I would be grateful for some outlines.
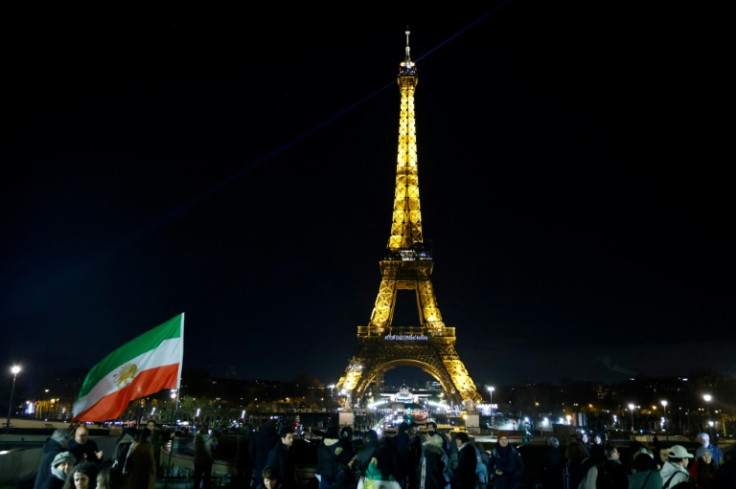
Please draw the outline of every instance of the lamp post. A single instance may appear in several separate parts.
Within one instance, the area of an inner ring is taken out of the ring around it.
[[[635,432],[634,425],[634,410],[636,406],[632,403],[631,402],[628,406],[631,416],[631,429],[632,433]]]
[[[488,386],[487,389],[489,391],[490,399],[490,409],[491,423],[491,427],[493,427],[495,423],[494,421],[495,421],[493,414],[493,404],[492,400],[493,392],[495,391],[495,387],[491,386]]]
[[[666,442],[668,439],[668,433],[667,428],[668,430],[667,419],[667,412],[666,407],[667,409],[668,401],[666,400],[661,400],[660,402],[663,407],[663,414],[664,419],[663,428],[665,432]]]
[[[13,401],[14,391],[17,375],[21,371],[21,367],[18,365],[13,365],[11,368],[11,372],[13,376],[10,395],[8,410],[7,420],[6,427],[6,431],[9,432],[10,428],[10,423],[12,408]]]
[[[710,403],[712,399],[712,395],[710,394],[704,394],[702,399],[706,402],[707,410],[707,419],[705,424],[704,422],[704,429],[709,432],[709,423],[711,415],[710,407]]]

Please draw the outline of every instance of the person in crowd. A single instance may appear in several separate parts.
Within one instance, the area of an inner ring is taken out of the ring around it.
[[[700,446],[696,451],[694,461],[689,470],[691,477],[695,483],[697,489],[710,489],[713,485],[713,480],[718,469],[713,458],[711,451],[705,446]]]
[[[338,430],[336,426],[330,426],[326,431],[324,437],[320,442],[317,449],[317,466],[314,472],[320,476],[319,489],[333,489],[337,475],[338,463],[338,456],[342,453],[343,449],[339,442],[340,442]]]
[[[112,462],[110,477],[111,475],[112,484],[117,488],[122,487],[124,483],[124,478],[123,469],[132,445],[134,443],[137,432],[136,428],[134,426],[124,428],[120,437],[117,442],[115,451]]]
[[[278,467],[266,466],[264,467],[259,475],[259,479],[262,481],[261,485],[257,486],[256,485],[256,489],[281,489],[279,473],[278,472]]]
[[[279,443],[279,436],[276,430],[274,422],[269,419],[263,421],[258,430],[250,439],[249,444],[249,455],[253,468],[253,486],[263,486],[261,475],[267,461],[268,455],[272,448]]]
[[[138,431],[138,432],[127,457],[123,471],[124,472],[125,484],[128,489],[155,489],[156,479],[156,463],[153,445],[150,440],[152,434],[148,428]]]
[[[723,462],[719,467],[716,473],[713,483],[713,489],[733,489],[736,485],[736,446],[732,446],[723,451]]]
[[[590,439],[587,433],[588,432],[582,431],[579,436],[581,442],[585,447],[588,452],[590,452],[592,444],[591,445]]]
[[[398,473],[397,480],[402,489],[405,489],[409,480],[416,477],[416,471],[419,460],[416,453],[416,443],[417,431],[415,423],[402,422],[398,428],[398,432],[395,438],[395,444],[396,458],[397,462],[396,466]]]
[[[723,453],[721,449],[716,445],[710,444],[710,434],[703,432],[696,436],[697,441],[711,452],[712,458],[716,468],[718,468],[721,462],[723,457]]]
[[[484,477],[485,483],[481,481],[480,477],[477,473],[478,481],[476,487],[478,489],[487,489],[488,487],[492,487],[491,479],[489,471],[490,456],[482,442],[477,441],[473,439],[471,440],[477,449],[477,454],[480,458],[486,473]]]
[[[542,485],[543,489],[563,489],[564,458],[559,441],[556,437],[550,437],[547,440],[543,458],[542,475]]]
[[[653,455],[646,452],[640,451],[635,457],[632,464],[632,473],[628,475],[628,489],[662,489],[663,483],[662,479],[659,473],[659,469],[654,459]]]
[[[518,489],[520,485],[520,481],[524,468],[523,460],[518,449],[509,443],[508,433],[500,432],[497,441],[496,445],[491,452],[489,458],[489,468],[490,472],[493,476],[495,489]]]
[[[280,438],[279,443],[272,448],[268,455],[266,465],[277,467],[279,474],[281,487],[284,489],[295,489],[296,485],[296,470],[295,455],[291,449],[294,441],[294,435],[292,427],[286,426],[280,429],[279,436]]]
[[[686,450],[682,445],[673,445],[669,450],[667,463],[660,469],[660,474],[663,481],[663,489],[673,488],[676,484],[689,481],[691,478],[688,469],[689,460],[694,456]]]
[[[95,489],[113,489],[111,476],[111,472],[110,467],[103,467],[98,473],[96,479],[96,484]],[[116,487],[121,487],[120,485]]]
[[[604,447],[595,445],[597,446],[592,446],[588,456],[581,463],[581,471],[582,475],[581,482],[575,488],[571,487],[570,489],[576,489],[580,488],[585,489],[596,489],[596,482],[599,474],[599,470],[606,460],[606,453]]]
[[[366,471],[370,462],[379,446],[379,438],[377,432],[371,429],[365,433],[365,440],[363,448],[357,453],[353,466],[356,470],[359,476],[365,476]]]
[[[68,433],[67,429],[60,428],[54,430],[51,435],[44,443],[42,449],[42,457],[38,467],[33,489],[40,489],[48,478],[51,477],[52,462],[59,453],[65,451],[68,443]]]
[[[423,450],[418,469],[418,473],[417,478],[420,489],[449,489],[449,478],[446,473],[446,468],[449,461],[443,447],[443,438],[436,433],[429,436],[427,440],[423,445]]]
[[[669,447],[661,447],[655,456],[655,462],[658,467],[658,470],[661,470],[668,461],[669,451]]]
[[[98,471],[98,464],[87,460],[83,460],[74,465],[63,487],[65,489],[93,489],[96,482],[96,478]]]
[[[235,487],[241,489],[249,489],[251,486],[253,470],[252,461],[249,455],[249,446],[250,440],[254,433],[252,425],[247,421],[237,432],[236,445],[235,465],[236,471],[235,477],[233,482]]]
[[[452,489],[475,489],[477,480],[476,473],[476,469],[477,459],[474,445],[471,443],[469,435],[464,432],[456,432],[455,439],[458,455],[458,460],[457,467],[454,474],[454,479],[452,485]]]
[[[341,449],[336,458],[337,464],[336,474],[334,487],[337,489],[353,489],[357,487],[358,480],[354,475],[352,467],[354,463],[355,452],[353,430],[348,426],[344,426],[339,431],[338,444]]]
[[[620,460],[620,453],[616,447],[609,444],[604,447],[605,461],[598,467],[598,475],[595,482],[595,489],[627,489],[629,484],[627,472]],[[601,445],[595,445],[597,448]]]
[[[583,464],[584,460],[588,458],[590,454],[580,440],[574,437],[571,437],[565,450],[565,466],[566,482],[565,487],[569,489],[577,489],[584,475],[584,469]]]
[[[160,455],[163,445],[173,438],[173,432],[169,432],[159,425],[153,420],[148,420],[146,428],[151,432],[150,441],[152,443],[155,461],[156,465],[155,465],[157,473],[161,473],[162,469],[160,458]]]
[[[68,449],[72,454],[74,454],[78,461],[88,461],[97,464],[102,463],[103,451],[98,449],[98,447],[95,441],[89,438],[89,434],[87,426],[83,424],[75,428],[74,439],[69,442]]]
[[[194,438],[194,454],[193,458],[194,470],[193,475],[194,489],[199,489],[201,484],[204,489],[211,489],[211,482],[212,470],[215,458],[215,452],[217,445],[217,439],[212,436],[205,424],[200,424]]]
[[[59,489],[63,488],[66,480],[73,467],[76,463],[76,457],[68,451],[63,451],[56,454],[54,458],[49,464],[49,469],[50,475],[43,481],[39,487],[39,489]]]

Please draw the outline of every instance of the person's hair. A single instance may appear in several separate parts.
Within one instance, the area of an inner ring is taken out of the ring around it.
[[[139,430],[135,436],[135,440],[138,442],[147,442],[150,437],[152,433],[151,432],[148,428],[144,428],[146,429]]]
[[[606,444],[604,448],[605,452],[605,456],[608,458],[610,458],[615,449],[616,450],[618,449],[614,446],[610,444]]]
[[[262,479],[274,479],[278,480],[280,478],[279,475],[279,471],[278,467],[272,466],[265,466],[262,471],[261,474]]]
[[[151,424],[155,425],[153,426],[156,427],[157,425],[157,424],[155,420],[148,420],[146,424],[146,425]]]
[[[567,446],[565,452],[565,458],[570,459],[584,458],[590,455],[588,451],[584,445],[579,441],[571,441]]]
[[[462,432],[457,432],[455,436],[457,438],[456,439],[460,440],[463,444],[469,442],[470,439],[468,434],[465,432],[464,432],[460,431]]]
[[[74,474],[79,473],[84,474],[88,476],[90,480],[90,486],[95,483],[98,470],[97,464],[89,461],[82,461],[75,465],[70,473],[67,478],[65,483],[63,487],[65,489],[72,489],[75,487],[74,480]]]
[[[366,432],[365,437],[366,444],[368,444],[372,446],[377,445],[379,437],[376,431],[372,429],[371,429]]]
[[[111,489],[111,481],[110,468],[106,467],[100,470],[97,475],[96,479],[99,481],[100,477],[102,480],[104,489]],[[95,489],[102,489],[98,482]]]
[[[351,427],[349,426],[344,426],[340,431],[340,438],[343,439],[351,440],[352,439],[353,431]]]
[[[279,432],[280,439],[281,438],[285,438],[288,434],[292,434],[295,432],[294,431],[290,426],[288,427],[283,427]]]
[[[641,471],[656,470],[656,464],[652,456],[644,452],[640,452],[634,459],[632,464],[633,468],[637,471]]]
[[[427,428],[431,429],[429,430],[432,431],[436,431],[437,429],[437,424],[433,421],[429,421],[427,424]]]
[[[55,429],[50,438],[60,443],[66,440],[68,436],[68,432],[67,429],[61,428],[57,428],[59,429]]]

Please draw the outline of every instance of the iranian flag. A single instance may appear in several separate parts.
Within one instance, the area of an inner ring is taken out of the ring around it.
[[[183,357],[184,313],[177,316],[139,336],[108,355],[89,372],[81,388],[78,400],[74,403],[71,422],[78,421],[101,422],[117,418],[124,412],[130,401],[150,395],[165,389],[178,389]]]

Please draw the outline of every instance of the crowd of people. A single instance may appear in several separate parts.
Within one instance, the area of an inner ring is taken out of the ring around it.
[[[356,433],[348,426],[327,428],[317,446],[316,481],[299,481],[294,443],[296,435],[292,426],[279,427],[269,418],[256,429],[246,430],[244,437],[238,439],[236,473],[228,487],[232,489],[424,489],[521,489],[525,467],[541,474],[541,480],[526,486],[544,489],[736,489],[736,447],[724,452],[704,432],[696,436],[700,446],[691,454],[683,445],[661,446],[656,439],[651,447],[635,441],[620,447],[603,441],[600,436],[589,437],[584,433],[575,433],[563,446],[556,437],[549,437],[543,457],[526,462],[519,448],[510,443],[508,433],[498,432],[494,446],[486,446],[463,431],[441,432],[432,421],[421,431],[416,423],[403,422],[394,436],[381,436],[374,430]],[[127,428],[118,441],[115,454],[105,459],[84,425],[76,426],[71,433],[64,429],[55,430],[46,442],[34,489],[153,489],[160,470],[157,445],[167,435],[152,422],[142,429]],[[193,442],[193,489],[210,489],[218,439],[203,425],[197,427]]]
[[[154,438],[161,435],[161,431],[156,429],[155,422],[150,421],[144,429],[126,428],[117,443],[115,453],[107,458],[94,440],[89,438],[89,431],[86,425],[82,424],[75,426],[70,430],[61,428],[55,430],[43,446],[43,454],[34,483],[34,489],[155,489],[158,466],[158,450],[154,448]]]
[[[572,436],[563,451],[557,438],[549,438],[544,460],[543,489],[736,489],[736,449],[732,448],[725,454],[718,446],[711,444],[707,432],[696,435],[699,445],[694,454],[678,443],[668,447],[661,446],[655,436],[652,448],[634,440],[627,445],[629,460],[623,460],[620,450],[612,444],[604,444],[599,437],[591,441],[585,433]]]

